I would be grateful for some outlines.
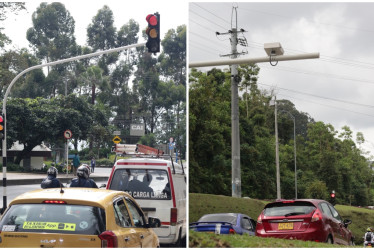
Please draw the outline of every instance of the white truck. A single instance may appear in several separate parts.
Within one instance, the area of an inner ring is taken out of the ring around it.
[[[110,176],[108,180],[107,189],[126,191],[134,197],[146,215],[152,217],[158,217],[161,221],[161,227],[154,229],[159,238],[160,244],[173,244],[177,246],[185,246],[186,242],[186,198],[187,194],[186,175],[185,169],[182,164],[177,163],[169,156],[160,155],[160,151],[143,145],[137,144],[135,155],[129,153],[131,147],[127,146],[123,147],[116,147],[116,149],[121,148],[127,148],[126,156],[131,155],[129,158],[117,160],[114,165]]]

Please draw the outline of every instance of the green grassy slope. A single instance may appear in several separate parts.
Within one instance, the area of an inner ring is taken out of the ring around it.
[[[244,213],[256,220],[267,202],[259,200],[242,198],[235,198],[226,196],[205,194],[199,194],[189,193],[189,222],[197,221],[202,215],[210,213],[231,212]],[[341,205],[336,205],[335,207],[344,219],[351,219],[352,223],[348,228],[350,229],[355,237],[355,245],[362,245],[363,241],[362,237],[369,226],[374,228],[374,210]],[[194,233],[190,233],[190,245],[192,240],[196,240],[196,238],[192,239],[191,236],[195,236],[200,235]],[[262,246],[258,245],[257,247],[279,247],[277,246]],[[309,247],[304,244],[303,246],[296,246],[297,247]],[[196,242],[192,244],[195,248],[197,243]],[[296,247],[294,246],[289,244],[289,247]],[[261,243],[253,243],[257,245]],[[197,237],[203,237],[202,235]]]

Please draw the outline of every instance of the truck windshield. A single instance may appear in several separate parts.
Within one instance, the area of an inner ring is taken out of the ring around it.
[[[170,185],[168,175],[166,170],[144,169],[117,169],[114,173],[109,189],[122,191],[126,191],[136,199],[145,199],[166,200],[170,200],[171,196]]]

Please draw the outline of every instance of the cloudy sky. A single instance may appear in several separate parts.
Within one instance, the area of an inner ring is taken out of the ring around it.
[[[291,2],[287,3],[243,3],[214,3],[190,2],[189,7],[189,34],[188,41],[190,62],[225,60],[229,58],[219,56],[229,54],[231,49],[228,35],[215,36],[217,31],[223,33],[236,26],[236,16],[232,16],[233,7],[237,7],[237,28],[246,30],[238,37],[247,39],[248,47],[238,46],[238,52],[249,52],[239,58],[258,57],[266,56],[263,43],[280,42],[285,51],[285,55],[319,52],[321,58],[315,59],[292,61],[281,61],[274,67],[267,63],[260,63],[259,88],[268,90],[276,88],[277,99],[287,99],[293,102],[298,110],[306,112],[316,120],[331,124],[338,132],[346,124],[354,133],[354,139],[357,132],[363,132],[366,142],[363,149],[374,152],[374,29],[372,25],[374,21],[374,3],[324,3],[320,2],[314,3]],[[205,71],[210,68],[199,68]]]
[[[72,1],[61,1],[74,19],[75,21],[75,36],[79,45],[86,45],[87,36],[86,30],[88,25],[92,22],[92,19],[105,4],[113,11],[114,21],[117,30],[131,19],[133,19],[139,23],[141,31],[145,29],[147,25],[145,18],[148,14],[152,14],[156,12],[160,12],[161,22],[161,39],[169,29],[176,29],[178,25],[187,24],[188,9],[188,5],[186,1],[182,1],[177,4],[170,1],[151,1],[147,0],[133,1],[104,0],[94,1]],[[28,47],[29,44],[26,38],[26,32],[28,28],[32,27],[32,21],[31,17],[42,1],[26,1],[26,5],[27,11],[22,11],[17,15],[9,15],[5,22],[1,23],[1,27],[5,28],[3,32],[12,39],[15,46],[19,47]],[[139,33],[139,43],[144,41]],[[180,11],[182,9],[185,11]]]

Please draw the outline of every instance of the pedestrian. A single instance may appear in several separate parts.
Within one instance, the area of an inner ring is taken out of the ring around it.
[[[77,170],[80,164],[80,160],[78,155],[77,154],[76,152],[75,155],[73,159],[73,173],[75,177],[77,174]]]
[[[94,170],[96,162],[94,156],[91,161],[91,172],[94,173]]]
[[[77,174],[78,178],[74,178],[71,183],[70,186],[71,187],[79,187],[94,188],[98,188],[98,187],[94,180],[90,179],[89,178],[90,172],[89,168],[85,165],[81,165],[77,170]]]
[[[48,188],[58,188],[63,186],[59,180],[57,178],[58,170],[54,167],[50,167],[47,171],[47,178],[44,179],[41,184],[41,188],[45,189]]]

